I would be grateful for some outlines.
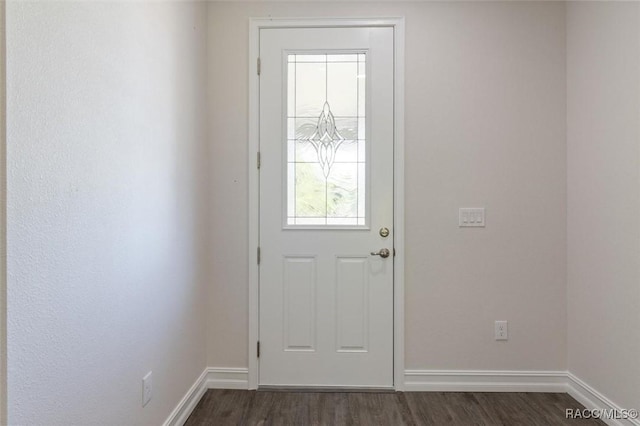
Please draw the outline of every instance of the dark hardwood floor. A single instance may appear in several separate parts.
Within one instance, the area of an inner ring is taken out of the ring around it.
[[[533,425],[605,425],[601,422],[593,420],[570,420],[565,418],[565,408],[584,408],[568,394],[554,393],[486,393],[424,392],[399,393],[393,392],[369,393],[253,391],[231,390],[208,390],[203,397],[188,420],[185,426],[210,425],[415,425],[502,425],[506,426]]]

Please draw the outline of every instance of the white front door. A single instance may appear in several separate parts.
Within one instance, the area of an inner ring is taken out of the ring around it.
[[[393,222],[394,72],[393,29],[389,27],[260,29],[260,179],[259,380],[261,386],[320,386],[393,387]]]

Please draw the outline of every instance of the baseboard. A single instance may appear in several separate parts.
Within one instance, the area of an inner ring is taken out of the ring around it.
[[[640,409],[640,407],[621,407],[576,376],[569,372],[567,374],[568,392],[571,396],[583,405],[588,409],[596,409],[613,410],[621,413],[622,408],[631,409]],[[606,419],[601,419],[607,424],[611,426],[640,426],[640,420],[636,419]]]
[[[207,367],[197,379],[163,424],[163,426],[182,426],[187,420],[204,394],[209,389],[248,389],[248,368],[217,368]]]
[[[207,389],[207,385],[208,367],[204,370],[175,408],[164,423],[163,426],[182,426],[186,421],[206,391]]]
[[[562,393],[567,392],[566,371],[516,371],[494,370],[405,370],[404,385],[404,390],[408,392],[416,391],[491,392],[553,392]]]
[[[570,372],[562,371],[518,371],[496,370],[405,370],[404,381],[404,391],[409,392],[427,391],[448,392],[544,392],[567,393],[588,409],[601,409],[622,411],[621,407]],[[248,368],[221,368],[207,367],[191,387],[164,423],[164,426],[182,426],[204,394],[207,389],[248,389]],[[638,419],[629,420],[601,419],[610,426],[640,426]],[[629,409],[638,407],[624,407]]]
[[[207,387],[210,389],[241,389],[248,390],[248,368],[217,368],[209,367],[207,370]]]

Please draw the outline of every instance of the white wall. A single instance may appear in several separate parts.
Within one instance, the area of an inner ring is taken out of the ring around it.
[[[8,252],[9,422],[157,424],[162,422],[205,366],[247,367],[247,128],[248,18],[268,16],[405,16],[407,20],[406,105],[407,258],[406,367],[412,369],[569,369],[622,406],[631,407],[640,400],[640,360],[639,211],[640,4],[568,4],[554,3],[331,3],[331,14],[324,3],[9,3],[7,12]],[[488,209],[486,230],[461,230],[455,225],[458,206],[483,205]],[[140,408],[141,378],[149,369],[154,371],[154,400],[145,408]],[[510,342],[493,342],[492,325],[494,319],[510,320]]]
[[[7,6],[8,219],[8,347],[9,423],[14,424],[161,424],[205,367],[205,299],[202,273],[206,203],[203,198],[206,106],[205,87],[206,5],[198,3],[9,2]],[[151,369],[154,375],[154,397],[147,407],[141,408],[141,377]]]
[[[212,222],[211,278],[209,282],[208,365],[219,367],[246,367],[248,363],[247,332],[248,262],[247,229],[248,18],[272,16],[406,16],[406,367],[413,369],[488,369],[563,370],[566,366],[566,291],[565,6],[561,3],[534,2],[358,3],[304,3],[242,3],[210,3],[208,16],[209,36],[210,118]],[[487,229],[458,229],[457,208],[467,206],[486,206]],[[493,341],[493,320],[510,320],[510,342]]]
[[[7,420],[6,415],[6,343],[6,159],[6,66],[5,55],[6,51],[5,34],[5,2],[1,2],[0,5],[0,183],[0,295],[0,424],[5,424]]]
[[[616,2],[572,2],[567,5],[567,77],[568,211],[568,369],[623,408],[638,408],[640,400],[640,212],[640,4]]]

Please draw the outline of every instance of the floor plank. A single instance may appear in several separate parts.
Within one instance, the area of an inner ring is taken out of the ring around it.
[[[232,390],[208,390],[199,402],[186,423],[190,425],[209,425],[213,424],[222,426],[246,424],[245,419],[247,416],[255,391]]]
[[[472,393],[450,392],[366,392],[304,392],[217,390],[208,390],[200,401],[187,421],[185,426],[228,425],[292,426],[296,425],[395,426],[438,426],[443,425],[482,426],[605,425],[600,420],[570,420],[565,418],[565,409],[570,408],[584,408],[568,394],[552,393]]]

